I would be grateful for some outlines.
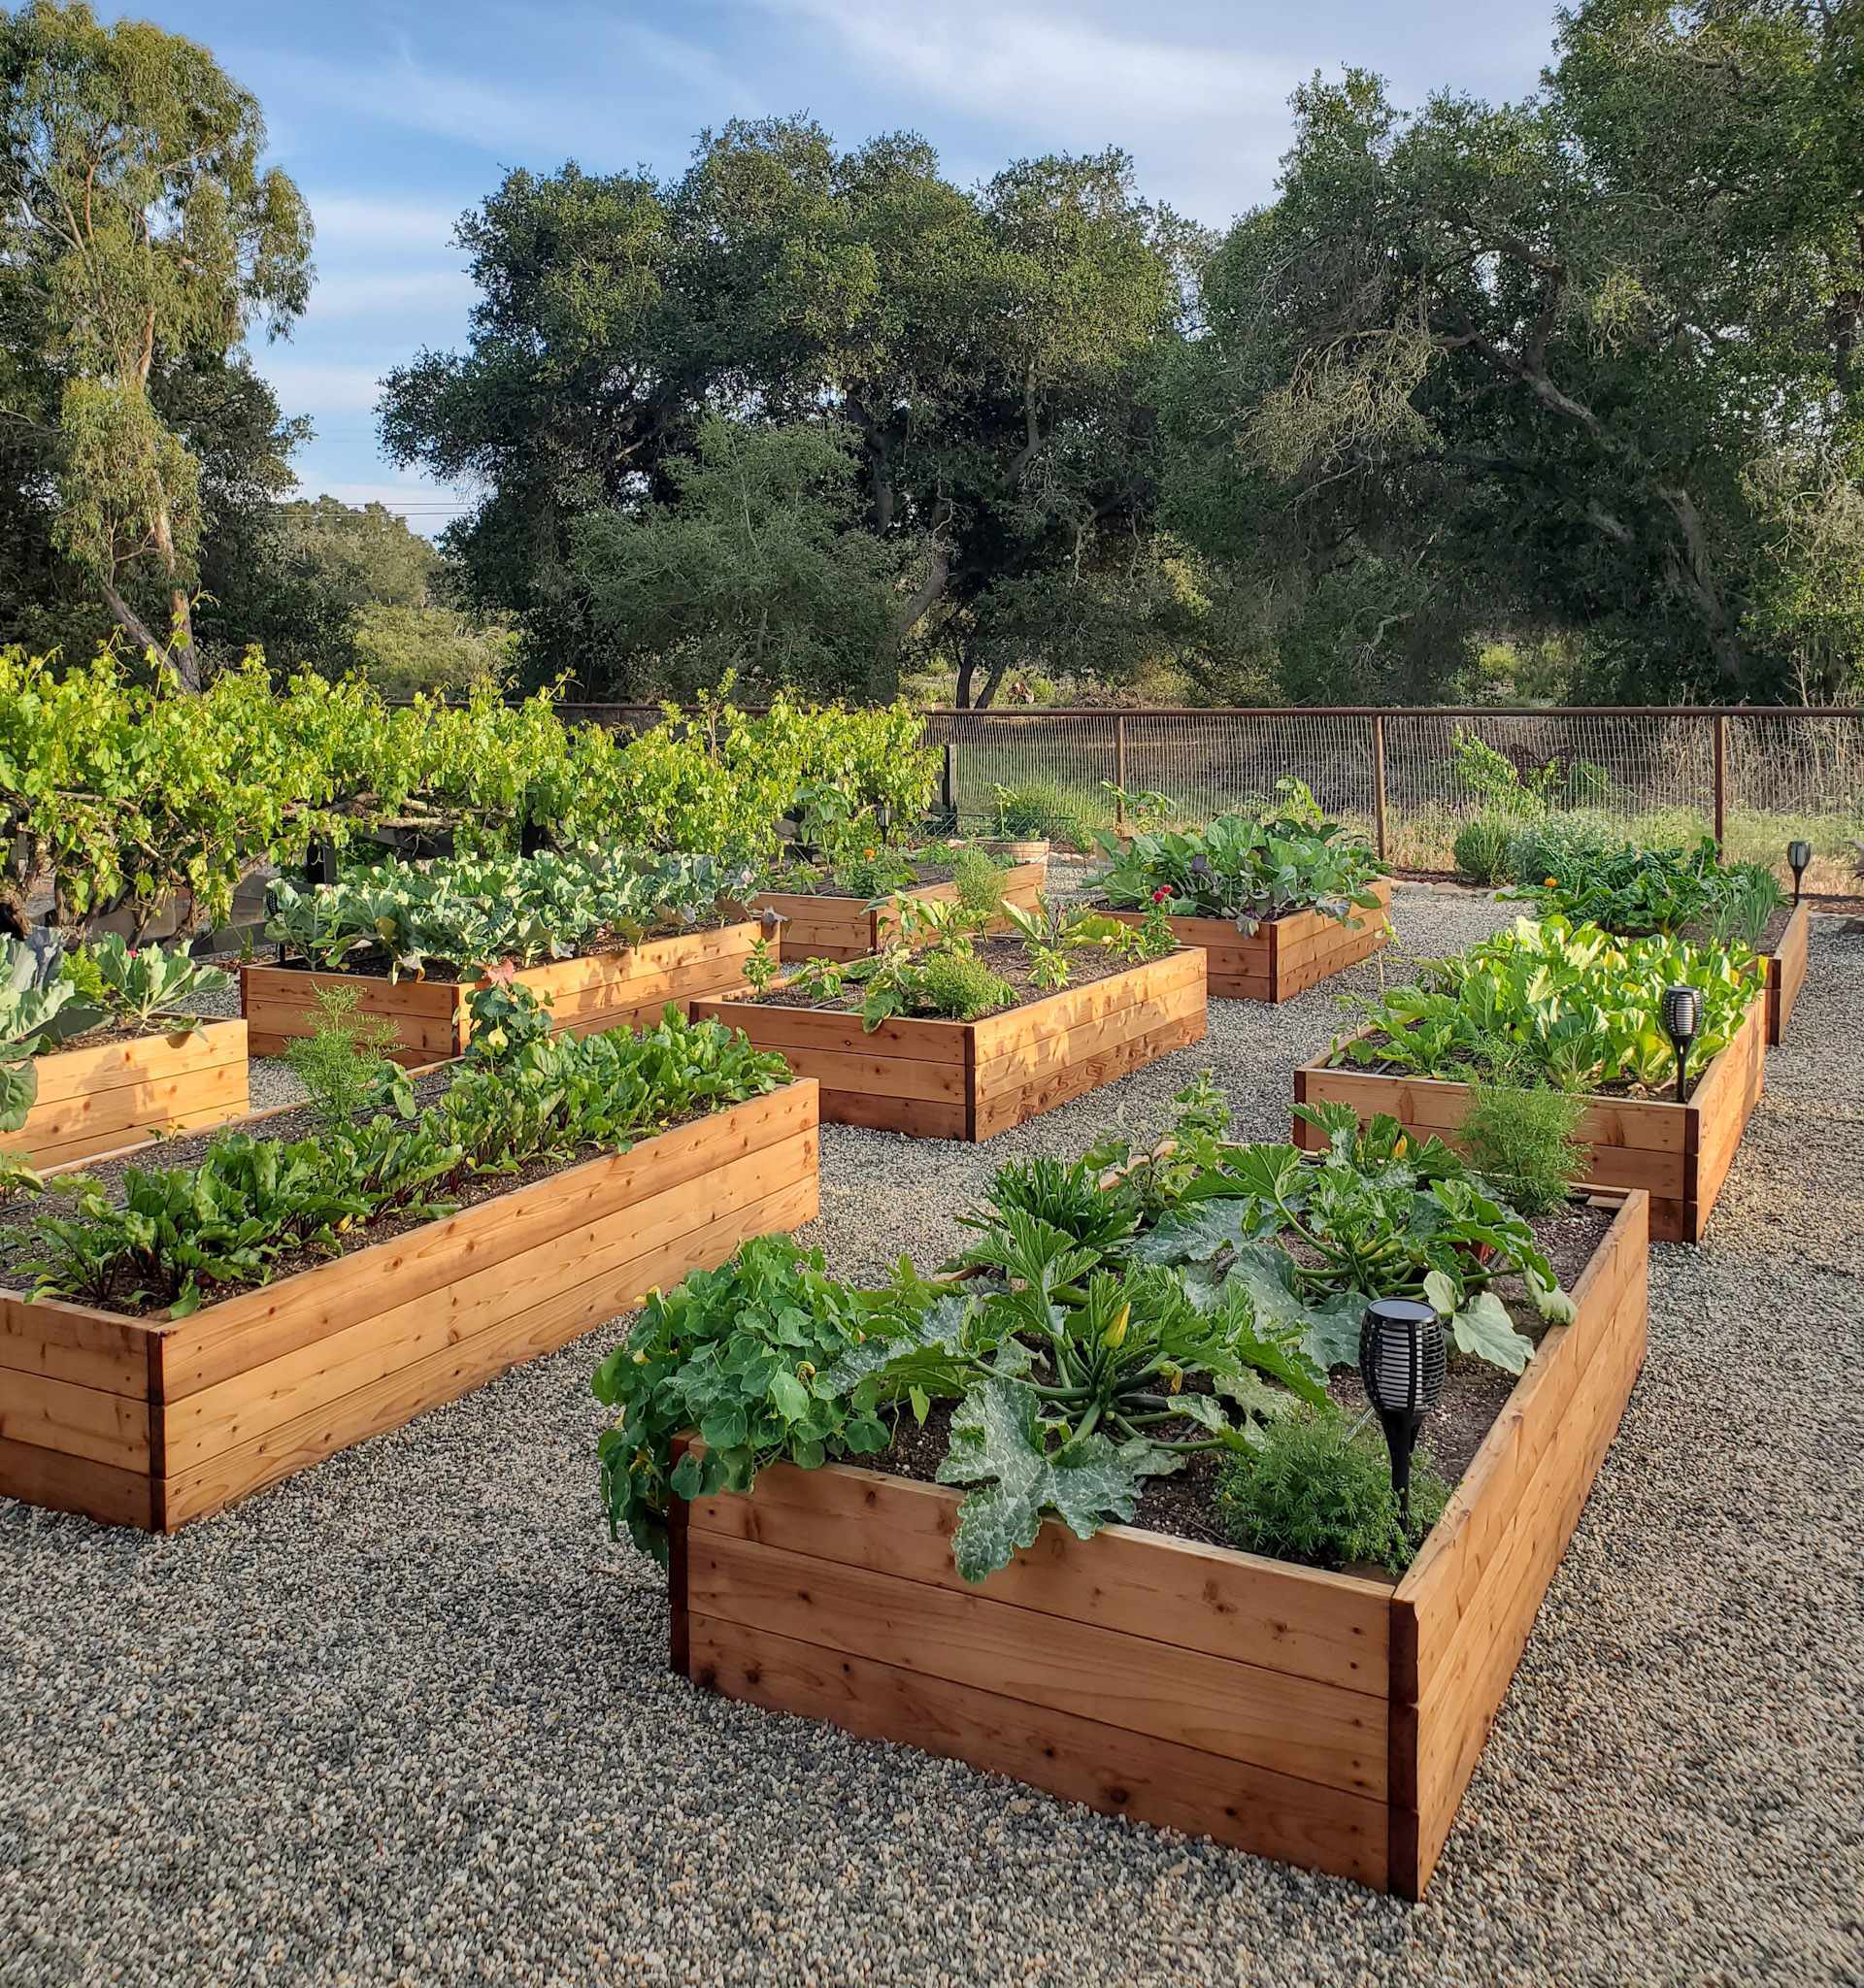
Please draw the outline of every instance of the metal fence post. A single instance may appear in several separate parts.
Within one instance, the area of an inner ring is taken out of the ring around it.
[[[1126,721],[1123,713],[1116,713],[1115,719],[1115,829],[1124,829],[1125,791],[1127,786],[1127,746]]]
[[[1371,718],[1372,732],[1376,853],[1381,862],[1387,858],[1387,808],[1384,717],[1381,712]]]
[[[1727,719],[1725,713],[1717,713],[1714,719],[1714,837],[1719,853],[1724,847],[1726,813],[1727,736]]]

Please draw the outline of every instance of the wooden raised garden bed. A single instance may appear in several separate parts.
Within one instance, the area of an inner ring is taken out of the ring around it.
[[[209,1127],[244,1114],[249,1107],[248,1026],[244,1020],[208,1021],[192,1031],[151,1035],[48,1052],[34,1059],[38,1095],[21,1128],[0,1135],[0,1150],[17,1153],[38,1170],[67,1166],[165,1135]]]
[[[950,1545],[959,1493],[849,1466],[765,1471],[752,1495],[672,1502],[672,1667],[722,1695],[965,1761],[1099,1809],[1196,1834],[1415,1900],[1429,1881],[1478,1758],[1641,1367],[1646,1344],[1647,1198],[1629,1194],[1575,1287],[1576,1321],[1548,1332],[1408,1574],[1394,1586],[1117,1525],[1083,1542],[1051,1519],[1033,1548],[975,1588],[956,1574]]]
[[[1767,1042],[1773,1046],[1781,1044],[1809,969],[1810,908],[1803,902],[1793,908],[1785,928],[1766,958],[1767,974]]]
[[[172,1322],[0,1292],[0,1494],[154,1531],[172,1531],[556,1348],[635,1304],[644,1290],[723,1263],[746,1238],[796,1227],[817,1212],[817,1094],[806,1079],[644,1141],[625,1153],[601,1156]]]
[[[1689,1099],[1592,1096],[1576,1134],[1592,1150],[1584,1183],[1599,1188],[1643,1188],[1650,1194],[1650,1235],[1657,1240],[1699,1242],[1763,1086],[1767,1003],[1757,994],[1737,1036],[1695,1080]],[[1294,1103],[1343,1102],[1353,1107],[1363,1122],[1381,1111],[1454,1146],[1469,1102],[1469,1085],[1456,1081],[1331,1067],[1324,1056],[1295,1070]],[[1295,1143],[1317,1151],[1325,1142],[1319,1130],[1296,1118]]]
[[[1342,921],[1309,909],[1262,924],[1247,939],[1229,920],[1175,916],[1167,921],[1182,944],[1204,948],[1209,957],[1209,994],[1214,998],[1245,999],[1280,1004],[1383,949],[1390,943],[1391,879],[1381,878],[1374,882],[1381,908],[1357,911]],[[1110,914],[1135,926],[1144,923],[1143,912],[1115,911]]]
[[[782,918],[782,956],[790,962],[815,958],[844,963],[868,956],[892,937],[898,918],[887,906],[876,907],[859,898],[765,891],[752,900],[753,909],[774,912]],[[1005,901],[1034,911],[1047,880],[1047,862],[1021,862],[1004,873]],[[956,895],[954,883],[921,884],[902,894],[924,901],[949,901]],[[989,929],[1007,930],[1008,920],[996,919]]]
[[[855,1013],[720,1000],[695,1001],[693,1019],[714,1018],[745,1032],[755,1047],[781,1052],[798,1074],[820,1080],[824,1120],[925,1136],[980,1141],[1061,1106],[1206,1035],[1205,955],[1193,948],[1131,967],[974,1022],[911,1018],[890,1019],[869,1033]]]
[[[760,919],[749,919],[716,929],[644,941],[634,947],[519,969],[515,978],[542,999],[549,995],[553,1023],[580,1035],[619,1027],[652,1027],[670,1001],[686,1012],[695,997],[738,990],[745,985],[745,963],[764,929]],[[392,1053],[397,1061],[414,1068],[463,1054],[471,1032],[470,998],[484,982],[404,977],[395,981],[367,974],[313,971],[299,966],[246,964],[241,969],[241,996],[253,1056],[281,1056],[289,1041],[313,1034],[319,987],[359,988],[359,1013],[387,1017],[395,1026],[402,1045]]]

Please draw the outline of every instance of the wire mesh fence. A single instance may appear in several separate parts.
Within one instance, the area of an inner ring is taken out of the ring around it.
[[[1452,875],[1455,839],[1464,826],[1498,804],[1469,771],[1471,738],[1491,748],[1495,780],[1515,783],[1519,806],[1592,816],[1649,845],[1717,835],[1728,857],[1783,866],[1786,842],[1804,837],[1815,850],[1807,887],[1816,894],[1852,894],[1864,829],[1864,709],[1568,709],[1529,712],[1415,708],[1296,708],[1273,710],[1010,710],[926,712],[926,741],[945,751],[945,802],[967,831],[1044,819],[1066,841],[1149,813],[1188,823],[1272,798],[1279,778],[1299,778],[1328,813],[1362,830],[1399,869]],[[653,706],[565,706],[564,715],[634,729],[661,715]]]

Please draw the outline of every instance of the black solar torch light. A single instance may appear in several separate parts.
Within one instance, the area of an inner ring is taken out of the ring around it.
[[[1426,1413],[1439,1401],[1445,1380],[1447,1354],[1443,1326],[1432,1304],[1388,1297],[1372,1301],[1364,1313],[1360,1339],[1360,1371],[1369,1400],[1381,1424],[1390,1453],[1392,1481],[1407,1528],[1410,1520],[1411,1462],[1418,1429]]]
[[[1666,990],[1662,1002],[1662,1023],[1674,1045],[1678,1064],[1678,1103],[1685,1103],[1687,1098],[1686,1068],[1689,1048],[1699,1033],[1702,998],[1699,990],[1687,985],[1673,985]]]
[[[1787,859],[1794,878],[1794,902],[1796,906],[1801,902],[1803,888],[1803,877],[1813,858],[1813,848],[1809,841],[1795,839],[1787,845]]]
[[[883,842],[892,824],[893,812],[889,804],[882,801],[876,806],[875,816],[880,837]]]

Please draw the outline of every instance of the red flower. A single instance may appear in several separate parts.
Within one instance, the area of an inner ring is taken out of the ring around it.
[[[1166,902],[1173,894],[1169,888],[1161,886],[1152,893],[1151,901],[1156,904]]]

